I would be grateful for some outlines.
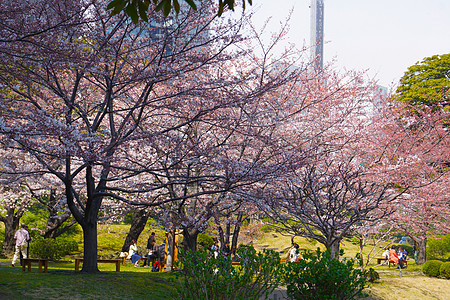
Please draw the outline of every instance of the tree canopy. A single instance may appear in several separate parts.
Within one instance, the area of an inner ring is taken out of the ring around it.
[[[443,109],[449,106],[450,76],[450,54],[443,54],[424,58],[422,61],[410,66],[401,79],[399,87],[397,88],[398,98],[399,101],[413,105],[424,105],[438,109],[441,105]]]
[[[180,2],[185,3],[192,9],[197,10],[196,1],[192,0],[128,0],[111,0],[106,8],[111,11],[112,16],[123,12],[130,17],[135,25],[139,20],[139,18],[147,22],[148,21],[147,12],[149,9],[153,9],[157,12],[162,11],[166,17],[170,14],[173,8],[178,16],[181,8]],[[230,9],[234,12],[235,0],[218,0],[218,8],[217,15],[221,16],[225,9]],[[252,6],[252,0],[245,0],[241,2],[244,9],[247,1]],[[151,7],[152,3],[154,7]]]

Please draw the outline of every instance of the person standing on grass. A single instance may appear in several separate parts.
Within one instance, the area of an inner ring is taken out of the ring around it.
[[[14,237],[16,240],[15,253],[12,262],[12,267],[16,266],[15,265],[16,260],[19,258],[21,252],[24,259],[28,258],[27,253],[28,243],[31,239],[29,235],[29,233],[27,229],[27,225],[23,222],[20,229],[16,232]]]
[[[293,246],[290,251],[290,262],[297,262],[298,258],[298,253],[299,245],[295,243],[294,242]]]
[[[155,232],[152,232],[148,239],[147,244],[147,249],[148,251],[151,247],[151,245],[152,241],[156,242],[156,239]]]

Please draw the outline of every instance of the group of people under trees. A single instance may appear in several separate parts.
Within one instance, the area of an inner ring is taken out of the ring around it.
[[[383,254],[383,258],[385,258],[387,263],[391,262],[398,266],[396,267],[402,269],[406,267],[407,261],[407,252],[403,246],[397,246],[393,245],[391,246],[386,248],[385,252]]]
[[[231,258],[231,254],[232,254],[228,240],[220,249],[218,241],[215,241],[211,248],[211,251],[214,257],[214,258],[218,258],[220,254],[221,255],[226,259]]]
[[[148,267],[152,266],[152,271],[156,272],[160,270],[161,266],[161,258],[164,253],[164,243],[160,247],[156,242],[155,232],[152,232],[148,239],[146,248],[147,250],[146,256],[141,253],[139,254],[135,239],[131,241],[127,258],[131,260],[135,267],[140,267],[140,261],[142,260],[144,261],[142,267]],[[162,247],[162,249],[159,248]]]

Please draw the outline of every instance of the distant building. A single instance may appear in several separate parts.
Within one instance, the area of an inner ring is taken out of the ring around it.
[[[323,52],[324,30],[324,4],[323,0],[311,0],[311,35],[310,33],[311,39],[311,59],[316,60],[316,67],[322,69],[323,67]]]

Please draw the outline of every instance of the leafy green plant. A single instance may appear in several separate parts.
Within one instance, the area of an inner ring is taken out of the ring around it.
[[[287,287],[287,294],[292,299],[353,299],[364,294],[362,292],[366,284],[367,272],[355,267],[355,261],[351,259],[344,261],[340,261],[336,259],[332,259],[329,251],[323,252],[318,247],[315,253],[309,252],[303,252],[302,257],[298,263],[288,263],[284,275],[284,280]],[[340,255],[344,255],[342,249]]]
[[[450,262],[444,262],[440,267],[440,277],[447,279],[450,279]]]
[[[214,243],[214,242],[213,238],[209,235],[205,233],[199,233],[197,237],[197,244],[202,247],[199,247],[200,250],[206,251],[210,249]]]
[[[236,250],[237,253],[239,254],[245,251],[247,251],[247,249],[252,249],[249,251],[256,251],[253,247],[252,245],[248,244],[241,244],[243,243],[239,244]]]
[[[428,276],[434,277],[438,277],[440,274],[440,268],[442,264],[442,262],[437,260],[430,260],[426,262],[425,263],[422,268],[423,273]]]
[[[45,239],[41,238],[39,239],[33,240],[30,246],[30,256],[33,257],[48,259],[53,260],[57,260],[64,256],[79,250],[78,249],[78,245],[76,241],[72,239],[56,238],[58,239]]]
[[[233,266],[231,260],[220,257],[216,258],[212,258],[203,252],[195,252],[189,251],[183,254],[182,261],[183,267],[182,271],[177,274],[177,291],[178,299],[258,299],[262,296],[267,296],[271,292],[280,284],[279,279],[281,275],[283,268],[280,262],[279,254],[271,250],[265,250],[261,253],[256,253],[256,251],[249,251],[247,247],[245,250],[240,253],[241,261],[241,265],[237,266]]]
[[[447,235],[439,236],[433,239],[430,239],[427,243],[427,259],[432,260],[446,259],[446,258],[450,257],[450,234]]]
[[[376,280],[380,279],[379,273],[372,268],[370,268],[367,272],[366,277],[367,281],[372,282],[376,281]]]

